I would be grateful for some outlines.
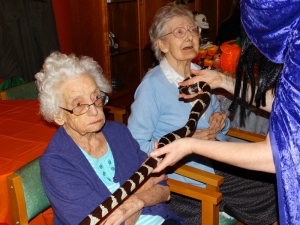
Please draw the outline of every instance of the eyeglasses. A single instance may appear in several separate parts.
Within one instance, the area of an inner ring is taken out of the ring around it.
[[[172,34],[177,38],[181,38],[185,37],[187,31],[189,31],[192,36],[195,37],[200,36],[201,30],[202,29],[198,26],[192,26],[187,29],[183,27],[179,27],[174,29],[173,31],[164,35],[159,38],[161,38],[167,35]]]
[[[75,106],[72,110],[71,110],[61,107],[60,108],[68,112],[77,116],[79,116],[86,113],[89,109],[91,105],[94,105],[96,107],[102,107],[108,103],[109,98],[107,94],[108,93],[102,92],[102,93],[106,94],[101,96],[100,95],[96,97],[96,99],[93,103],[89,104],[83,104]]]

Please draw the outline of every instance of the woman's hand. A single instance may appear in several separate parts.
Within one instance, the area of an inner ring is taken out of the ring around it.
[[[125,224],[128,225],[135,224],[139,217],[142,209],[145,207],[155,205],[161,202],[164,202],[170,199],[170,191],[168,186],[164,186],[157,184],[160,182],[167,179],[167,176],[162,172],[158,174],[153,174],[139,189],[121,204],[118,208],[114,210],[111,214],[101,225],[118,225],[125,221]]]
[[[165,171],[161,171],[160,173],[151,174],[149,179],[134,193],[138,198],[144,202],[144,207],[151,206],[155,205],[159,203],[164,202],[170,199],[170,190],[168,186],[163,186],[158,183],[160,182],[167,179],[167,176],[165,175]]]
[[[164,146],[165,147],[157,148],[157,145],[155,145],[155,148],[150,154],[151,157],[157,157],[166,154],[162,162],[155,168],[153,172],[156,173],[161,171],[170,165],[173,165],[187,155],[192,154],[193,140],[198,140],[194,138],[184,138],[173,141],[169,144]]]
[[[197,76],[191,79],[195,79],[194,83],[201,81],[203,81],[210,85],[211,89],[219,88],[222,87],[223,81],[221,74],[221,73],[215,70],[210,70],[204,69],[206,70],[191,70],[191,73],[196,75]],[[198,78],[196,79],[194,78]]]
[[[151,176],[140,188],[139,187],[135,193],[139,193],[149,190],[155,186],[155,185],[164,180],[167,180],[167,176],[164,172],[164,171],[160,172],[159,174],[151,175]]]
[[[191,73],[195,75],[197,75],[196,76],[192,78],[185,81],[179,83],[180,86],[189,86],[201,81],[203,81],[210,85],[211,89],[213,89],[221,87],[223,82],[220,72],[213,70],[191,70]],[[180,94],[179,97],[186,98],[191,98],[196,96],[194,95],[190,95]],[[199,92],[199,94],[201,93],[203,92]]]
[[[138,198],[134,195],[132,195],[127,199],[117,208],[111,213],[105,221],[100,224],[103,225],[119,225],[126,220],[125,224],[128,225],[135,224],[139,217],[141,212],[141,210],[144,206],[144,205],[143,201]]]
[[[179,83],[180,86],[189,86],[201,81],[203,81],[210,85],[211,89],[213,89],[221,87],[222,83],[221,73],[218,72],[214,70],[191,70],[191,73],[195,75],[197,75],[196,76],[192,78],[185,81]],[[179,98],[190,99],[190,98],[194,98],[197,94],[192,95],[180,94],[179,93]],[[197,93],[200,94],[203,92],[201,91]]]
[[[216,112],[214,113],[213,113],[209,119],[210,128],[214,130],[217,135],[223,128],[224,128],[226,124],[225,123],[227,116],[227,115],[220,112]],[[208,138],[207,140],[209,140]]]
[[[235,80],[231,75],[223,74],[215,70],[191,70],[192,74],[196,75],[196,76],[188,80],[179,83],[180,86],[187,86],[192,85],[198,82],[203,81],[207,83],[212,88],[210,89],[222,88],[226,90],[231,93],[233,93],[234,89]],[[194,98],[197,94],[192,95],[180,94],[179,97],[182,98],[187,99]],[[201,95],[202,92],[197,93]]]
[[[215,140],[216,138],[216,134],[217,134],[215,129],[211,128],[206,128],[208,129],[197,130],[193,133],[191,137],[200,139],[205,140]]]
[[[191,137],[200,139],[205,140],[214,140],[216,139],[216,135],[225,127],[225,121],[227,117],[226,114],[224,114],[220,112],[216,112],[212,114],[209,120],[210,126],[209,128],[200,130],[196,130],[192,135]]]

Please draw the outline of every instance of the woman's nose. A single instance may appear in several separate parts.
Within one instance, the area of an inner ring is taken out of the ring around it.
[[[186,37],[188,40],[192,40],[193,38],[193,37],[190,31],[188,29],[186,32]]]
[[[98,114],[98,110],[96,106],[94,104],[90,105],[90,106],[88,111],[89,115],[97,115]]]

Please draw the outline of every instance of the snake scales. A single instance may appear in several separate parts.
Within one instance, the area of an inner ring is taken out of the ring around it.
[[[95,225],[108,216],[110,212],[123,202],[138,186],[148,178],[151,173],[157,166],[161,162],[164,157],[163,156],[155,158],[150,158],[118,189],[109,197],[92,211],[79,225]],[[179,92],[187,94],[193,94],[197,93],[202,89],[203,94],[197,96],[200,96],[193,107],[190,112],[189,118],[185,126],[177,130],[167,134],[160,139],[158,144],[158,148],[162,147],[168,144],[177,139],[182,138],[187,136],[196,129],[197,123],[200,117],[206,109],[210,102],[210,98],[211,90],[209,85],[204,82],[198,82],[193,85],[179,88]]]

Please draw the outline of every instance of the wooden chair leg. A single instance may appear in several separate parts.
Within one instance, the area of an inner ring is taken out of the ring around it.
[[[219,223],[219,206],[206,202],[203,201],[202,204],[202,225],[218,225]]]

